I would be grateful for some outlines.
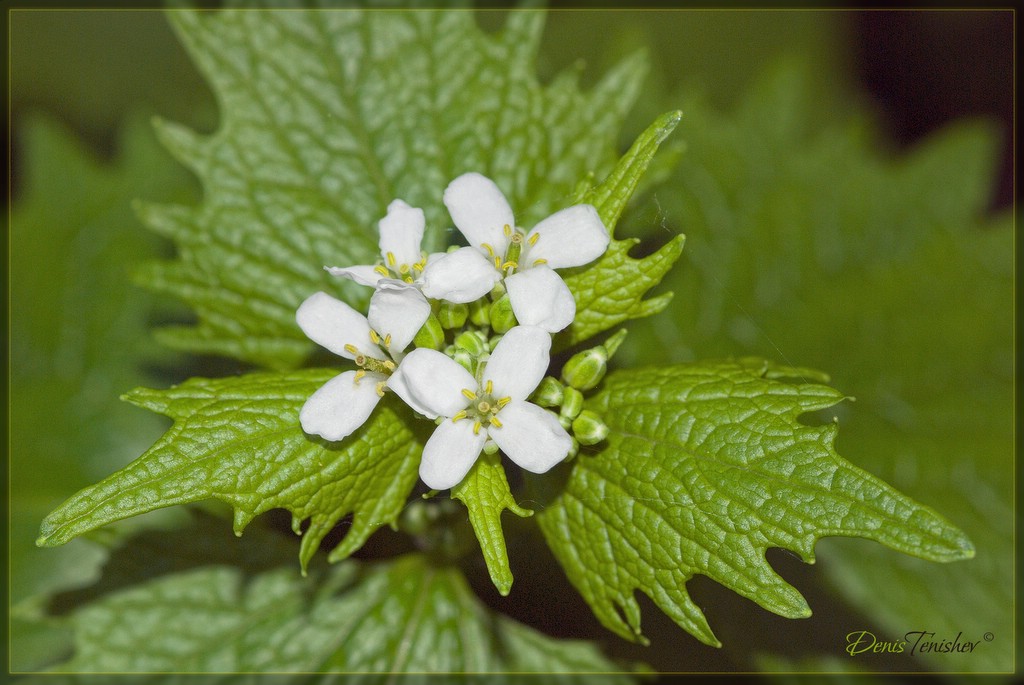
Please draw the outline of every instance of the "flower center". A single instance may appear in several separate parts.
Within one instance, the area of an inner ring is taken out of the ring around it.
[[[483,389],[472,390],[467,388],[462,389],[462,394],[471,402],[465,409],[460,411],[451,418],[453,422],[468,418],[473,420],[473,434],[479,434],[480,429],[485,426],[492,426],[496,428],[501,428],[502,424],[497,416],[501,409],[511,401],[511,397],[494,398],[493,381],[487,381]]]
[[[524,265],[535,266],[546,263],[546,259],[535,259],[530,265],[527,256],[530,247],[536,245],[541,236],[536,233],[529,236],[519,229],[514,229],[507,224],[502,228],[506,238],[506,245],[503,253],[499,253],[489,243],[483,243],[482,246],[493,261],[496,269],[506,276],[511,275],[521,268],[525,268]]]
[[[426,253],[420,252],[421,259],[413,264],[403,263],[398,263],[394,253],[388,251],[383,259],[374,267],[374,271],[385,278],[391,278],[408,283],[413,283],[419,278],[426,266]]]
[[[353,360],[358,368],[353,381],[358,385],[360,381],[369,372],[389,377],[396,369],[396,364],[390,359],[382,360],[366,354],[351,344],[346,344],[344,349],[354,356]],[[390,355],[391,334],[382,337],[371,328],[369,336],[371,342],[387,354]],[[384,396],[385,381],[379,381],[376,388],[378,396]]]

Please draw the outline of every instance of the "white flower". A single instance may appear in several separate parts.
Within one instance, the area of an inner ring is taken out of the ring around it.
[[[424,447],[419,473],[422,480],[433,489],[448,489],[460,483],[477,459],[486,441],[490,438],[518,466],[535,473],[544,473],[566,457],[572,446],[572,439],[553,414],[525,400],[537,386],[547,370],[551,340],[549,332],[534,326],[516,326],[504,335],[487,361],[479,381],[463,367],[440,352],[424,348],[411,351],[388,381],[388,386],[413,407],[431,418],[444,417]]]
[[[307,400],[300,413],[300,422],[304,431],[334,441],[343,439],[363,424],[383,395],[386,382],[402,358],[402,354],[430,314],[430,306],[418,290],[388,279],[382,283],[371,299],[367,318],[345,303],[323,292],[318,292],[306,299],[297,310],[296,319],[300,327],[309,338],[331,351],[356,363],[358,370],[344,372],[326,383]]]
[[[519,324],[538,326],[553,334],[571,324],[575,314],[575,302],[567,286],[553,269],[579,266],[589,263],[604,253],[610,241],[609,234],[593,205],[581,204],[564,209],[543,220],[528,232],[515,227],[514,216],[505,197],[493,181],[477,173],[467,173],[453,180],[445,190],[443,199],[456,226],[471,245],[431,261],[422,276],[422,289],[428,297],[459,303],[472,301],[488,293],[498,281],[503,279]]]
[[[331,275],[349,278],[363,285],[378,287],[382,279],[395,279],[411,285],[418,280],[427,262],[427,257],[420,249],[425,227],[425,217],[422,209],[412,207],[400,199],[396,199],[389,204],[386,216],[379,221],[379,245],[382,261],[375,265],[360,265],[349,267],[324,267]]]

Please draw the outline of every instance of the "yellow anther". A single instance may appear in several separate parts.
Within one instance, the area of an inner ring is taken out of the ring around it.
[[[392,267],[396,265],[396,259],[393,253],[389,251],[386,255],[387,262],[389,267]]]
[[[355,372],[354,379],[354,384],[358,385],[359,381],[366,375],[366,371],[364,369],[360,369]]]
[[[465,419],[468,415],[466,411],[462,410],[457,413],[451,417],[452,422],[454,423],[462,419]]]
[[[396,366],[394,362],[390,360],[385,360],[383,363],[384,367],[389,371],[393,372],[396,368]]]
[[[512,234],[512,229],[510,225],[506,224],[505,224],[503,228],[503,233],[504,231],[505,236],[511,236]]]
[[[385,381],[381,381],[376,384],[376,392],[380,398],[384,396],[384,390],[386,383]]]
[[[370,329],[369,334],[371,341],[375,344],[379,344],[381,340],[379,335],[375,330]]]
[[[468,399],[472,401],[477,399],[477,395],[472,391],[468,389],[462,389],[462,394]]]
[[[490,380],[488,380],[485,385],[485,393],[489,395],[490,394],[492,394],[493,390],[493,382]]]
[[[389,276],[388,270],[382,265],[378,265],[374,267],[374,271],[378,274],[385,277]]]
[[[490,418],[490,424],[495,427],[497,428],[501,428],[502,424],[496,416],[494,416]]]
[[[513,269],[517,268],[517,263],[514,261],[507,261],[500,267],[498,267],[502,270],[508,269],[509,268],[513,268]]]
[[[538,242],[540,235],[539,233],[535,233],[529,237],[527,242],[531,246],[535,245]]]
[[[411,276],[405,276],[404,279],[405,282],[410,284],[414,282],[414,278]]]
[[[493,248],[487,243],[483,243],[481,247],[485,248],[488,253],[488,254],[492,259],[495,257],[495,253]]]
[[[496,404],[499,410],[500,409],[507,405],[511,401],[511,397],[505,397],[498,400]]]
[[[387,334],[384,339],[383,343],[385,348],[390,348],[392,338],[391,334]]]
[[[494,259],[495,268],[499,270],[501,270],[501,257],[499,256],[495,256]]]
[[[533,266],[537,266],[539,265],[546,264],[548,260],[544,259],[537,259],[533,262]]]
[[[482,424],[479,420],[475,421],[473,427],[473,431],[474,435],[478,435]]]
[[[350,344],[344,344],[344,350],[355,356],[359,356],[359,351],[354,345]]]

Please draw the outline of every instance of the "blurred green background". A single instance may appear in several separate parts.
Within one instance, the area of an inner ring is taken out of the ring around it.
[[[1010,117],[1012,112],[1012,15],[1006,12],[660,11],[551,11],[537,67],[543,81],[565,69],[579,69],[585,85],[635,49],[646,50],[652,66],[643,94],[621,135],[623,149],[658,113],[683,108],[684,120],[673,137],[680,161],[654,178],[622,225],[649,249],[676,232],[688,234],[683,258],[661,289],[676,292],[667,312],[634,325],[617,362],[624,366],[746,354],[823,369],[858,402],[839,407],[839,453],[949,517],[976,541],[977,559],[948,566],[922,563],[858,540],[825,540],[814,567],[783,553],[768,555],[777,570],[807,596],[815,615],[804,622],[780,619],[699,577],[690,586],[726,646],[717,651],[700,646],[645,600],[643,625],[653,644],[648,650],[623,644],[598,626],[581,600],[552,616],[549,597],[574,594],[545,551],[522,541],[513,596],[500,599],[484,581],[474,584],[488,603],[551,634],[595,638],[613,654],[672,671],[825,669],[1005,671],[1012,668],[1013,353]],[[115,541],[142,528],[177,525],[174,511],[123,524],[56,550],[33,547],[39,520],[67,496],[140,455],[162,432],[164,421],[119,402],[117,395],[137,385],[165,385],[192,376],[235,372],[234,362],[180,357],[158,348],[146,332],[155,323],[188,316],[172,303],[159,301],[129,284],[133,264],[172,251],[133,218],[131,199],[196,203],[202,191],[156,144],[147,121],[154,114],[209,132],[217,125],[214,100],[159,11],[11,11],[12,204],[10,245],[12,669],[34,670],[68,654],[70,636],[48,618],[52,594],[95,583]],[[897,636],[908,630],[991,632],[995,638],[976,654],[915,660],[888,658],[845,659],[843,635],[859,628]],[[487,28],[500,28],[503,12],[487,12],[479,20]],[[944,128],[967,116],[973,123]]]

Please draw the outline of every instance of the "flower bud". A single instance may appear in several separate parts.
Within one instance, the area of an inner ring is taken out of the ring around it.
[[[456,349],[456,350],[452,358],[471,374],[475,374],[475,358],[470,353],[463,349]]]
[[[454,329],[461,328],[465,323],[469,314],[469,306],[462,303],[458,304],[445,301],[440,304],[437,314],[437,317],[442,327],[446,329]]]
[[[481,300],[477,300],[469,305],[469,320],[475,325],[483,327],[490,324],[489,314],[490,306],[488,302]]]
[[[533,403],[543,407],[556,407],[561,405],[564,397],[564,387],[556,378],[549,376],[545,376],[541,381],[537,388],[532,395],[530,399]]]
[[[414,343],[417,348],[425,348],[439,350],[444,347],[445,341],[444,331],[440,323],[435,315],[431,314],[414,338]]]
[[[562,370],[562,380],[572,387],[578,390],[588,390],[594,388],[604,376],[607,370],[608,354],[603,346],[599,346],[578,353],[568,360]]]
[[[573,437],[571,446],[569,451],[563,462],[568,462],[573,460],[579,453],[580,443]]]
[[[490,324],[493,330],[497,333],[503,334],[515,326],[517,322],[513,312],[509,296],[505,294],[491,305],[489,313]]]
[[[584,399],[582,393],[577,389],[567,386],[564,390],[564,395],[562,403],[560,415],[570,420],[575,419],[580,413],[582,409]]]
[[[474,331],[465,331],[455,338],[454,344],[458,350],[463,350],[476,358],[489,351],[486,338],[482,333]]]
[[[572,423],[572,428],[574,436],[579,443],[583,445],[594,445],[604,440],[609,433],[609,429],[598,414],[590,410],[583,410]]]

